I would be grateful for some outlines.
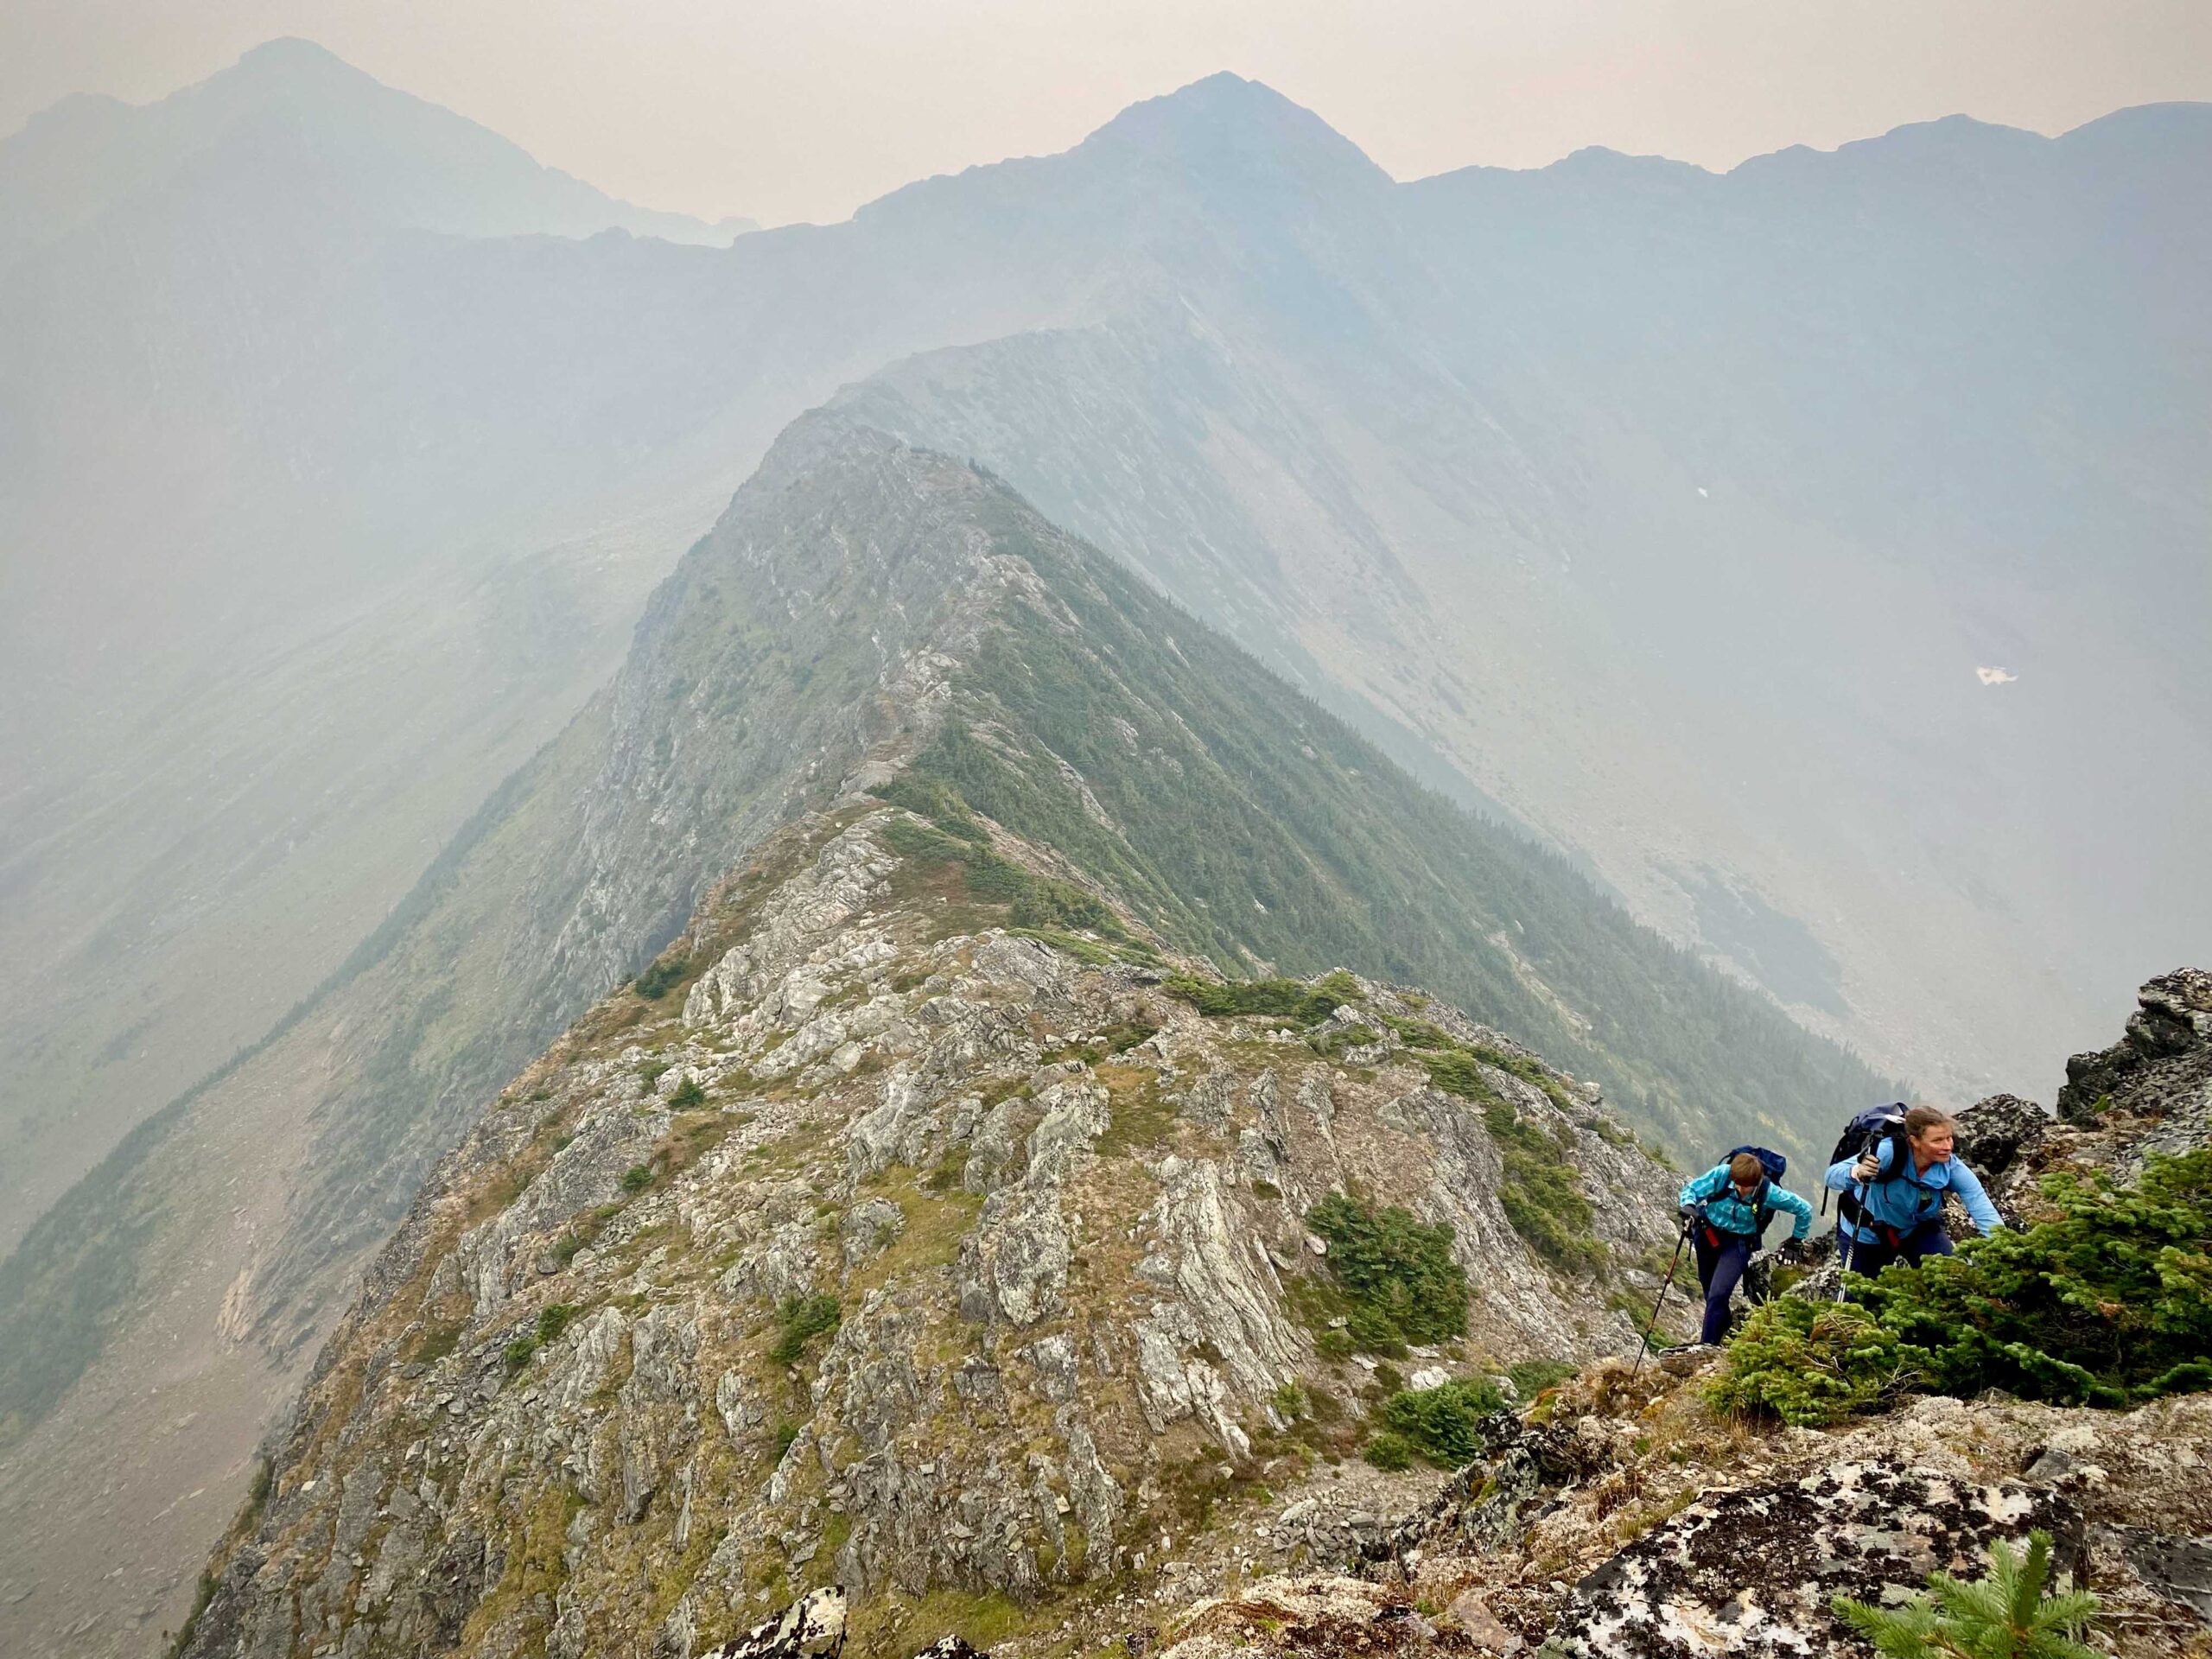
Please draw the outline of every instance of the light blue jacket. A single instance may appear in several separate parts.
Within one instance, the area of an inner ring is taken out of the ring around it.
[[[1859,1243],[1873,1243],[1879,1237],[1872,1224],[1881,1224],[1905,1234],[1924,1221],[1940,1215],[1944,1192],[1950,1192],[1961,1199],[1979,1231],[1986,1235],[2005,1224],[1973,1170],[1956,1156],[1917,1173],[1909,1168],[1892,1179],[1878,1179],[1860,1189],[1852,1173],[1858,1159],[1846,1159],[1829,1166],[1824,1184],[1834,1191],[1857,1195],[1863,1207],[1860,1223],[1850,1230]],[[1886,1176],[1899,1142],[1888,1136],[1878,1144],[1878,1161]]]
[[[1750,1236],[1760,1230],[1756,1205],[1746,1205],[1734,1193],[1727,1164],[1723,1163],[1687,1182],[1681,1190],[1680,1205],[1701,1206],[1709,1224],[1720,1232]],[[1763,1200],[1770,1212],[1788,1212],[1796,1218],[1792,1238],[1803,1239],[1810,1231],[1815,1213],[1807,1199],[1769,1182]]]

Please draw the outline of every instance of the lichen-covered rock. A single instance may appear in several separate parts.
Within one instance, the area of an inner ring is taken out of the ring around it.
[[[431,1181],[322,1359],[276,1451],[268,1502],[226,1547],[194,1655],[285,1652],[301,1630],[340,1652],[696,1656],[810,1588],[843,1586],[856,1620],[906,1620],[949,1592],[1035,1610],[1118,1586],[1185,1586],[1232,1565],[1340,1558],[1382,1535],[1385,1510],[1422,1490],[1422,1475],[1338,1474],[1391,1388],[1376,1357],[1323,1350],[1308,1294],[1330,1269],[1306,1245],[1306,1212],[1332,1192],[1371,1194],[1443,1225],[1470,1287],[1465,1339],[1415,1356],[1423,1381],[1482,1376],[1522,1357],[1584,1358],[1632,1342],[1630,1315],[1533,1249],[1503,1205],[1495,1114],[1534,1132],[1590,1205],[1589,1257],[1640,1294],[1666,1226],[1669,1177],[1613,1122],[1593,1091],[1445,1007],[1339,975],[1325,1022],[1205,1016],[1166,982],[1203,966],[1170,958],[1125,914],[1109,939],[1024,934],[950,861],[912,854],[921,821],[858,798],[793,827],[710,897],[680,944],[697,976],[659,1000],[617,992],[516,1083]],[[1417,1018],[1428,1042],[1458,1046],[1454,1093],[1396,1035]],[[1053,868],[1043,854],[986,829],[1008,866]],[[740,1642],[798,1639],[760,1625]]]
[[[2033,1528],[2053,1534],[2063,1568],[2079,1569],[2085,1546],[2081,1515],[2069,1499],[2012,1483],[1986,1486],[1961,1484],[1948,1475],[1885,1460],[1838,1463],[1794,1481],[1734,1488],[1691,1505],[1579,1580],[1550,1639],[1560,1651],[1585,1659],[1658,1659],[1658,1656],[1799,1655],[1834,1651],[1849,1639],[1829,1606],[1834,1595],[1878,1602],[1897,1586],[1917,1586],[1934,1570],[1976,1575],[1992,1538],[2018,1539]]]
[[[845,1639],[847,1609],[843,1592],[832,1587],[811,1591],[778,1618],[759,1623],[742,1635],[708,1651],[701,1659],[831,1659],[842,1649]]]

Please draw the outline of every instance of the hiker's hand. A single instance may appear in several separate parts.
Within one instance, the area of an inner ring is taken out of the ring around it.
[[[1681,1227],[1686,1230],[1694,1225],[1698,1221],[1698,1211],[1694,1206],[1685,1205],[1678,1207],[1678,1221]]]
[[[1853,1168],[1853,1176],[1854,1179],[1863,1184],[1871,1183],[1877,1179],[1880,1173],[1880,1164],[1877,1156],[1871,1154],[1863,1157]]]
[[[1782,1263],[1795,1265],[1802,1263],[1805,1253],[1802,1242],[1793,1237],[1785,1241],[1777,1249],[1777,1258]]]

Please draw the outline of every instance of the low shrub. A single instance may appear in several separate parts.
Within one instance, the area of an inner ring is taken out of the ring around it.
[[[837,1298],[826,1293],[811,1295],[788,1299],[779,1306],[776,1315],[779,1329],[778,1337],[768,1355],[776,1363],[787,1366],[796,1363],[814,1337],[836,1329],[842,1317]]]
[[[1452,1255],[1453,1230],[1447,1224],[1426,1224],[1397,1205],[1374,1211],[1350,1196],[1332,1193],[1307,1212],[1307,1224],[1329,1245],[1325,1263],[1345,1306],[1346,1332],[1353,1344],[1369,1352],[1390,1352],[1408,1342],[1433,1343],[1465,1334],[1469,1290],[1464,1273]]]
[[[1719,1408],[1776,1417],[1798,1427],[1821,1427],[1887,1402],[1925,1379],[1895,1338],[1861,1306],[1785,1298],[1769,1302],[1754,1312],[1731,1339],[1721,1374],[1707,1386],[1707,1398]]]
[[[682,980],[690,967],[688,956],[681,953],[662,957],[651,964],[632,983],[638,996],[648,1001],[658,1000]]]
[[[1325,979],[1312,988],[1294,980],[1275,979],[1217,982],[1178,974],[1164,981],[1164,988],[1209,1017],[1261,1016],[1279,1020],[1289,1027],[1308,1027],[1326,1020],[1344,998]]]
[[[1458,1468],[1472,1460],[1484,1447],[1478,1428],[1483,1418],[1503,1408],[1503,1395],[1488,1379],[1455,1380],[1428,1389],[1395,1392],[1383,1405],[1382,1414],[1388,1431],[1402,1437],[1421,1456],[1441,1467]]]
[[[1956,1255],[1891,1266],[1874,1281],[1852,1276],[1866,1305],[1838,1306],[1783,1296],[1758,1310],[1731,1341],[1724,1372],[1710,1387],[1714,1403],[1815,1426],[1879,1404],[1905,1389],[1967,1396],[1996,1388],[2024,1398],[2123,1408],[2164,1394],[2212,1387],[2212,1147],[2173,1159],[2152,1155],[2136,1184],[2123,1187],[2100,1173],[2052,1174],[2041,1184],[2049,1218],[1964,1243]]]
[[[1364,1459],[1376,1468],[1388,1471],[1402,1471],[1411,1466],[1415,1449],[1403,1435],[1386,1430],[1371,1437],[1362,1452]]]
[[[540,1311],[535,1329],[536,1341],[541,1345],[550,1344],[560,1337],[580,1310],[573,1304],[554,1303],[548,1306]]]
[[[2212,1387],[2212,1147],[2176,1158],[2152,1156],[2136,1185],[2120,1187],[2101,1173],[2049,1175],[2041,1185],[2053,1217],[1967,1243],[1957,1256],[1887,1269],[1866,1292],[1881,1323],[1924,1368],[1931,1390],[1967,1395],[1995,1387],[2026,1398],[2113,1408],[2129,1406],[2165,1394]]]

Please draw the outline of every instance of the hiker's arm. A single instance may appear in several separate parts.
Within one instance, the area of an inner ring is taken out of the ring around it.
[[[1839,1192],[1849,1192],[1859,1184],[1853,1173],[1858,1159],[1847,1158],[1829,1166],[1824,1178],[1824,1184],[1827,1188]]]
[[[1974,1172],[1961,1159],[1955,1157],[1949,1162],[1950,1190],[1957,1195],[1980,1232],[1986,1235],[2004,1227],[2005,1224]]]
[[[1795,1218],[1791,1238],[1800,1240],[1808,1236],[1814,1219],[1813,1206],[1803,1198],[1784,1188],[1772,1187],[1770,1192],[1770,1202],[1775,1209],[1789,1212]]]
[[[1716,1166],[1687,1181],[1681,1189],[1678,1199],[1679,1205],[1688,1207],[1706,1202],[1714,1196],[1728,1176],[1726,1165]]]

